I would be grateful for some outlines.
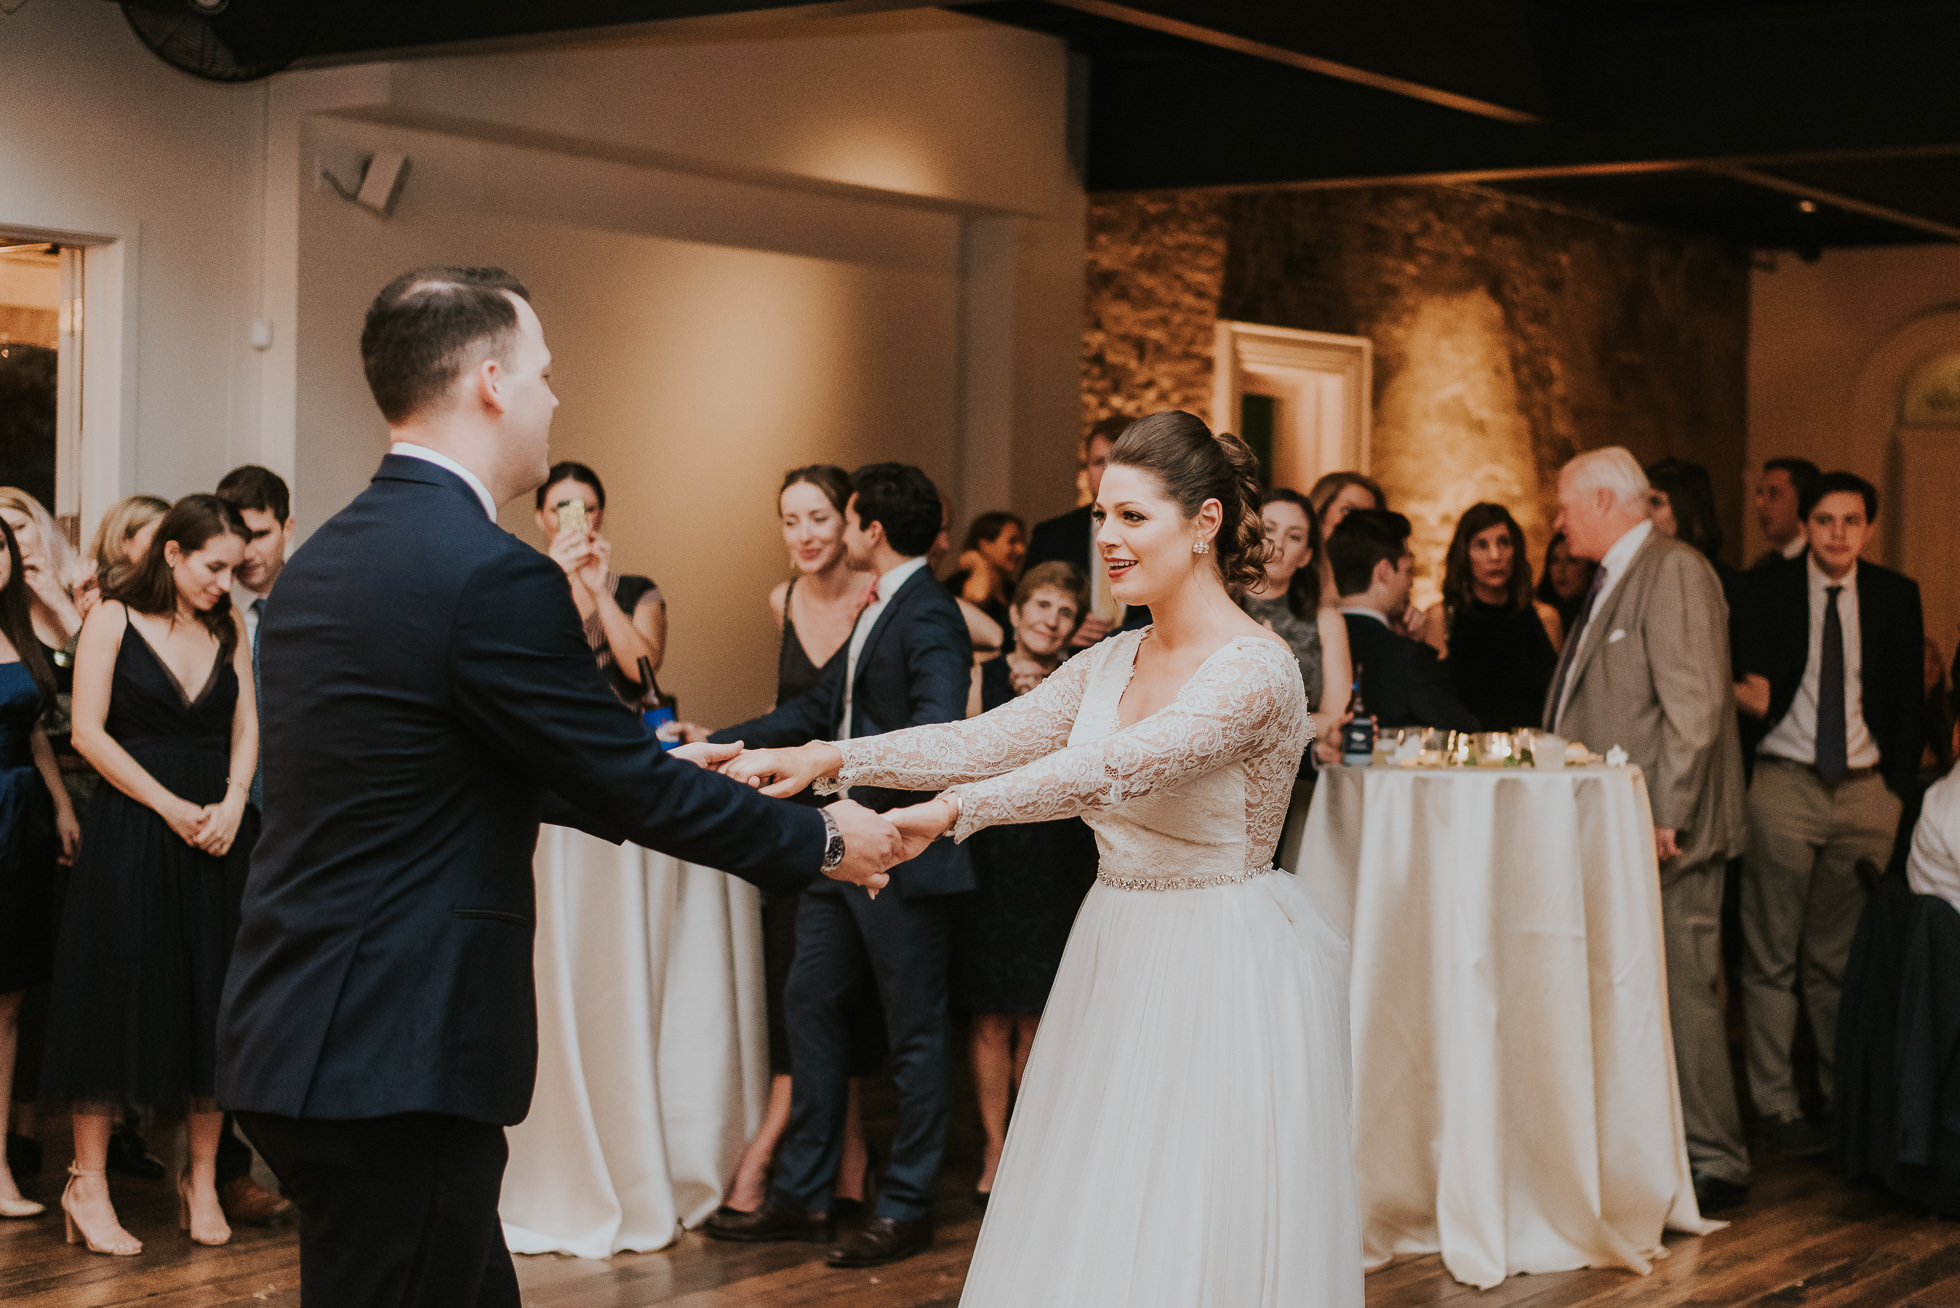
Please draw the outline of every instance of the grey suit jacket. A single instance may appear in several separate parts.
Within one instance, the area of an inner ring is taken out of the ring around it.
[[[1625,573],[1587,624],[1567,679],[1572,688],[1557,731],[1599,753],[1619,744],[1645,773],[1656,827],[1675,828],[1682,855],[1662,868],[1663,883],[1694,867],[1740,855],[1746,838],[1743,764],[1731,683],[1727,607],[1716,572],[1696,549],[1655,532],[1637,549]],[[1547,696],[1546,721],[1556,708]]]

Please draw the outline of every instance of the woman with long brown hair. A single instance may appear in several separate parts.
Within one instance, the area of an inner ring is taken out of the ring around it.
[[[1442,599],[1426,614],[1425,636],[1438,650],[1458,695],[1481,723],[1496,731],[1538,725],[1563,636],[1557,611],[1532,595],[1532,575],[1522,530],[1507,507],[1483,501],[1468,508],[1458,521],[1446,559]]]
[[[76,659],[73,743],[104,778],[89,808],[56,954],[42,1100],[72,1109],[76,1158],[62,1199],[70,1242],[85,1241],[92,1252],[132,1256],[143,1248],[115,1216],[104,1172],[112,1118],[125,1104],[186,1114],[191,1168],[178,1179],[180,1225],[200,1244],[223,1244],[231,1237],[215,1188],[215,1160],[222,1118],[215,1102],[217,1009],[237,922],[255,817],[248,811],[247,792],[258,754],[249,642],[229,597],[233,572],[243,557],[247,530],[234,509],[213,495],[183,498],[164,516],[144,561],[115,584],[85,622]]]
[[[73,854],[80,833],[42,721],[55,700],[56,683],[32,622],[29,583],[16,535],[4,516],[0,519],[0,685],[0,1096],[5,1096],[13,1081],[21,1003],[28,988],[47,980],[52,964],[52,891],[56,862]],[[0,1155],[0,1217],[32,1217],[45,1209],[21,1195],[4,1157]]]

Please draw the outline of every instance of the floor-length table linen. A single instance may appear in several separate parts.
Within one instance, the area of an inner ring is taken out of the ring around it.
[[[1371,1267],[1401,1255],[1439,1251],[1454,1278],[1486,1289],[1514,1273],[1619,1265],[1644,1273],[1661,1250],[1662,1228],[1706,1233],[1694,1199],[1668,1020],[1657,864],[1647,792],[1638,768],[1415,770],[1377,766],[1326,769],[1318,783],[1296,867],[1324,914],[1351,938],[1355,1145],[1366,1256]]]
[[[528,1119],[509,1132],[511,1154],[500,1205],[507,1242],[516,1253],[558,1252],[593,1258],[661,1248],[715,1210],[725,1181],[766,1103],[769,1082],[758,892],[743,881],[631,845],[616,846],[568,828],[544,827],[535,862],[537,889],[536,975],[540,1038],[537,1089]]]

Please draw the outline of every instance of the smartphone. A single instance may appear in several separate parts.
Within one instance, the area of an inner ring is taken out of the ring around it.
[[[571,499],[558,502],[555,507],[559,532],[575,531],[582,534],[588,530],[588,524],[586,506],[582,499]]]

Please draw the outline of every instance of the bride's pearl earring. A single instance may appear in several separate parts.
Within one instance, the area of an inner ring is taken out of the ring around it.
[[[1201,539],[1195,542],[1192,547],[1192,553],[1196,555],[1205,555],[1209,553],[1211,548],[1209,542]]]

